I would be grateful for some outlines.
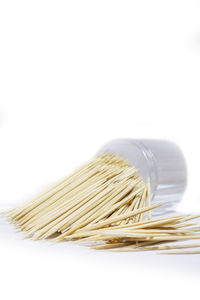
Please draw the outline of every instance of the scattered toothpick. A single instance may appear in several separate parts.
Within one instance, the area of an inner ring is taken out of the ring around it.
[[[7,217],[9,221],[15,225],[17,229],[25,232],[25,237],[30,237],[34,240],[51,238],[50,239],[58,241],[64,241],[71,240],[81,242],[99,243],[91,245],[93,249],[112,251],[131,251],[135,252],[146,251],[160,251],[159,254],[199,254],[200,250],[191,248],[200,248],[200,243],[192,244],[187,242],[188,240],[200,240],[200,227],[190,221],[196,218],[200,217],[200,215],[181,215],[157,218],[152,217],[152,210],[156,209],[163,204],[151,204],[150,179],[145,183],[136,169],[127,161],[122,157],[115,154],[107,153],[96,157],[88,163],[84,165],[31,200],[7,212]],[[186,240],[185,245],[179,243]],[[56,233],[57,237],[53,238]]]

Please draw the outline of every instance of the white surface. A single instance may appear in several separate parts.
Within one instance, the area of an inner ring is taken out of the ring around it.
[[[200,1],[79,1],[7,1],[0,2],[0,149],[0,207],[14,206],[22,202],[50,183],[68,173],[95,154],[104,143],[111,139],[124,137],[137,138],[161,138],[173,140],[179,144],[184,152],[188,163],[189,185],[179,210],[200,212],[199,172],[200,158],[199,126],[200,74]],[[22,235],[15,232],[12,226],[0,218],[0,291],[1,299],[81,299],[102,299],[106,298],[119,299],[131,297],[159,299],[199,297],[200,256],[158,256],[154,254],[112,253],[97,252],[79,246],[66,243],[54,245],[48,242],[34,242],[22,239]]]

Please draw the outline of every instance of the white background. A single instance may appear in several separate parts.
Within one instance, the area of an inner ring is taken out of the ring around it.
[[[200,99],[200,6],[199,0],[139,1],[75,1],[26,1],[0,0],[0,7],[0,208],[12,207],[22,202],[50,183],[65,175],[94,155],[103,144],[111,139],[124,137],[141,138],[160,138],[175,141],[183,149],[188,165],[189,180],[187,191],[179,210],[200,212],[199,170],[200,162],[200,142],[199,137],[200,115],[199,103]],[[34,242],[22,239],[23,235],[15,232],[14,228],[4,220],[0,218],[0,299],[121,299],[133,298],[144,299],[161,299],[199,297],[200,256],[159,256],[155,254],[113,253],[99,252],[67,243],[53,245],[48,242]]]

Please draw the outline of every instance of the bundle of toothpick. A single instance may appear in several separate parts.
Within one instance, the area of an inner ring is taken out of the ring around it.
[[[182,241],[200,239],[200,228],[190,221],[199,216],[182,215],[158,218],[151,218],[151,210],[158,208],[162,204],[151,204],[150,186],[149,181],[145,183],[135,168],[121,156],[114,154],[104,154],[96,157],[89,162],[78,169],[69,176],[63,179],[30,201],[15,208],[7,213],[9,221],[15,224],[18,229],[25,232],[25,237],[29,237],[34,240],[43,239],[50,239],[58,241],[65,241],[70,240],[88,243],[95,249],[107,249],[118,251],[142,251],[176,249],[189,248],[199,248],[200,244],[179,243]],[[173,251],[166,253],[200,253],[200,250],[188,250],[186,251]]]

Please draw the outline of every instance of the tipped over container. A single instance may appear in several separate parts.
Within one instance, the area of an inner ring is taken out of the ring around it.
[[[118,139],[109,142],[102,147],[99,151],[99,153],[115,153],[120,155],[127,159],[138,171],[146,183],[149,177],[151,189],[151,198],[154,203],[166,202],[166,205],[160,208],[160,210],[168,210],[166,211],[174,210],[177,205],[181,200],[187,184],[187,169],[185,159],[181,150],[175,143],[163,140],[133,139]]]

